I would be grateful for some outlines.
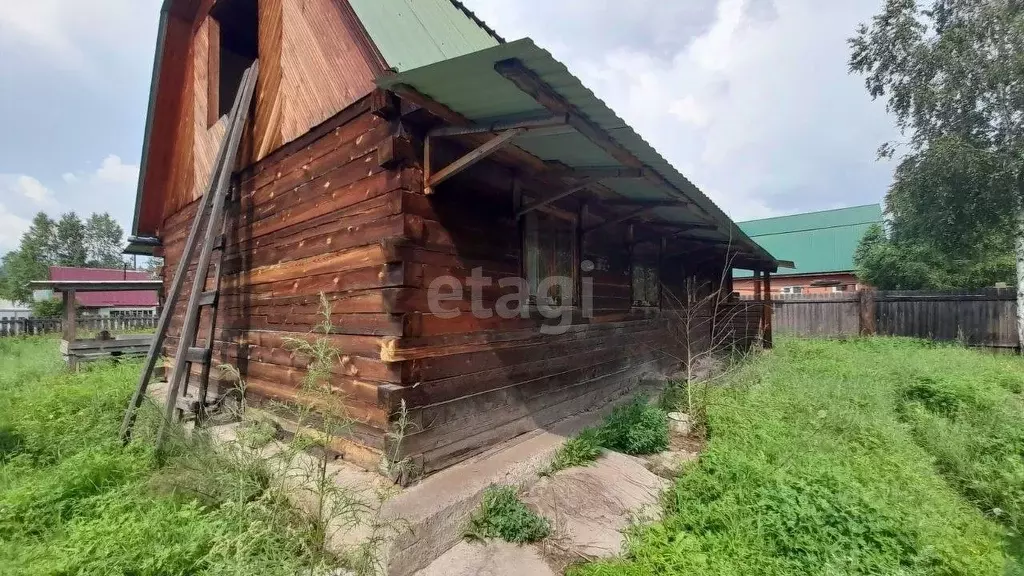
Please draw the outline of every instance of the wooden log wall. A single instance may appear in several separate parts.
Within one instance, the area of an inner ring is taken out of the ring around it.
[[[390,138],[390,126],[370,113],[366,98],[237,176],[223,271],[220,310],[215,341],[215,362],[237,365],[256,405],[270,401],[295,402],[310,360],[290,350],[288,339],[307,338],[320,319],[320,294],[329,300],[332,329],[328,339],[346,360],[334,368],[331,385],[343,399],[355,424],[351,442],[340,448],[344,456],[373,469],[382,450],[390,413],[385,390],[402,385],[401,365],[387,361],[382,352],[404,332],[407,319],[403,314],[404,287],[415,281],[414,271],[401,254],[408,224],[403,213],[406,198],[417,187],[416,175],[408,170],[385,170],[378,161],[377,148]],[[165,221],[163,278],[168,284],[177,269],[198,202],[193,202],[181,211],[169,215]],[[178,344],[185,308],[195,270],[192,264],[169,331],[165,354],[172,356]],[[207,333],[209,319],[203,314],[199,335]]]
[[[631,391],[647,376],[671,373],[682,361],[683,340],[672,337],[665,324],[672,319],[653,308],[632,307],[629,243],[624,227],[605,230],[583,240],[578,257],[597,263],[597,269],[585,275],[593,280],[594,317],[584,318],[577,312],[565,334],[544,334],[540,328],[548,321],[532,313],[529,318],[474,317],[468,288],[461,300],[445,301],[445,308],[463,311],[458,317],[447,319],[432,315],[427,307],[427,291],[431,279],[448,275],[465,284],[476,266],[496,284],[500,278],[522,275],[521,231],[513,212],[512,183],[508,170],[486,161],[448,181],[431,196],[411,195],[405,209],[421,233],[405,264],[416,265],[423,279],[407,292],[412,321],[388,355],[403,364],[403,386],[392,391],[411,408],[412,433],[406,437],[403,449],[426,473],[439,470],[508,439],[553,424],[569,416],[597,408]],[[482,308],[491,309],[506,291],[491,287],[483,290]],[[551,208],[562,213],[578,213],[579,205],[568,199]],[[747,321],[746,316],[736,315],[729,321]]]
[[[411,425],[402,449],[425,474],[439,470],[513,437],[603,405],[629,392],[646,376],[668,374],[680,365],[685,337],[711,341],[699,333],[674,339],[667,327],[672,318],[655,307],[633,307],[629,236],[623,227],[607,229],[582,241],[577,256],[599,264],[585,276],[593,282],[593,316],[588,318],[577,310],[563,333],[546,333],[541,326],[554,323],[531,311],[527,318],[474,317],[469,289],[461,300],[444,304],[464,312],[453,318],[438,317],[428,307],[431,281],[446,275],[465,283],[476,267],[496,285],[499,279],[522,276],[521,232],[513,211],[511,175],[508,169],[488,160],[446,182],[434,195],[424,195],[422,171],[399,122],[386,122],[371,111],[371,98],[365,98],[238,175],[223,276],[221,309],[214,344],[216,362],[237,365],[254,404],[301,402],[300,392],[310,360],[290,348],[289,339],[316,337],[309,334],[320,321],[320,294],[330,306],[330,342],[345,358],[332,369],[331,384],[355,423],[350,437],[336,448],[350,461],[374,470],[387,445],[386,434],[403,400],[408,408]],[[174,276],[196,208],[196,201],[164,219],[165,282]],[[177,307],[164,353],[172,355],[178,345],[187,292]],[[492,309],[507,291],[494,287],[483,289],[482,307]],[[678,261],[661,275],[678,292],[684,282]],[[564,214],[581,212],[576,200],[567,199],[549,208]],[[726,320],[746,325],[747,316],[734,315]],[[200,324],[200,335],[209,327],[205,317]],[[186,287],[196,271],[188,271]]]

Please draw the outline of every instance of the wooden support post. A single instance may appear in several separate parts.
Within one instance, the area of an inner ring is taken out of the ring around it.
[[[759,302],[762,298],[761,297],[761,272],[758,270],[754,270],[753,273],[754,300]]]
[[[433,191],[429,184],[430,180],[432,177],[432,138],[428,136],[424,140],[423,183],[424,187],[423,190],[424,194],[431,194]]]
[[[764,288],[763,313],[763,324],[764,328],[763,337],[763,344],[766,349],[771,349],[773,346],[773,332],[772,327],[773,311],[770,276],[770,272],[764,271]]]
[[[63,333],[64,340],[71,342],[75,341],[77,332],[77,314],[76,291],[72,289],[68,289],[63,291],[62,295],[65,312],[65,319]]]
[[[877,304],[874,290],[870,289],[861,289],[858,294],[859,296],[859,332],[861,336],[871,336],[877,334]]]
[[[65,310],[65,316],[63,334],[63,338],[67,344],[67,354],[66,359],[69,369],[73,371],[77,371],[77,364],[76,353],[72,348],[71,343],[75,342],[77,335],[77,314],[76,291],[72,289],[67,289],[62,292],[63,303]]]

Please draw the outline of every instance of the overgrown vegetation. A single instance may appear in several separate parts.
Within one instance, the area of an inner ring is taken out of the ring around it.
[[[607,416],[599,428],[588,428],[566,441],[559,450],[543,474],[548,475],[569,468],[589,465],[597,460],[604,448],[632,455],[645,455],[658,453],[667,449],[669,442],[668,421],[666,411],[658,405],[650,405],[645,397],[637,397],[628,403],[617,407]]]
[[[77,374],[66,373],[54,339],[0,339],[0,541],[0,566],[7,575],[67,574],[108,575],[246,574],[251,573],[293,575],[315,568],[306,543],[307,536],[293,509],[267,488],[271,472],[257,459],[239,460],[233,451],[215,449],[201,433],[189,445],[177,438],[165,467],[159,467],[148,439],[155,430],[156,409],[142,412],[137,430],[138,441],[123,449],[118,440],[119,423],[139,370],[138,364],[97,365]]]
[[[118,438],[119,423],[139,370],[138,363],[96,365],[77,375],[66,372],[55,339],[0,339],[0,542],[0,573],[24,575],[49,574],[145,575],[248,574],[328,574],[344,567],[358,575],[378,573],[384,565],[384,545],[397,527],[382,517],[383,504],[393,492],[391,487],[352,489],[338,485],[330,453],[349,423],[340,396],[331,391],[330,375],[348,368],[347,359],[329,345],[329,312],[319,330],[295,349],[309,357],[308,377],[292,410],[296,411],[294,439],[265,453],[262,449],[278,437],[277,425],[267,419],[248,419],[239,427],[236,441],[215,440],[206,428],[186,434],[177,426],[159,459],[151,446],[160,418],[157,407],[144,404],[131,445],[122,447]],[[408,424],[404,408],[390,434],[386,470],[400,469],[406,462],[395,462]],[[358,528],[364,536],[356,546],[338,554],[338,536]]]
[[[605,420],[599,432],[600,444],[605,448],[632,455],[642,455],[653,454],[666,450],[669,444],[667,414],[657,406],[649,405],[645,397],[639,397],[628,403],[617,407]]]
[[[665,497],[666,513],[662,522],[637,528],[630,534],[626,558],[575,567],[573,575],[693,574],[785,576],[819,574],[983,575],[1022,574],[1018,565],[1021,489],[1021,432],[1024,428],[1024,360],[924,342],[882,338],[847,341],[803,341],[779,339],[773,354],[761,355],[708,392],[706,410],[713,435],[700,461],[688,468]]]
[[[467,538],[478,540],[494,538],[514,543],[530,543],[545,539],[550,533],[550,525],[548,520],[539,516],[529,509],[520,499],[516,488],[512,486],[491,486],[485,491],[482,504],[472,517],[466,534]]]
[[[600,433],[598,429],[589,428],[582,431],[577,435],[567,440],[560,448],[543,474],[549,475],[568,468],[586,466],[596,461],[601,454]]]

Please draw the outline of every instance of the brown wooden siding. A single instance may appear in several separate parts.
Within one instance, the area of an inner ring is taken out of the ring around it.
[[[309,131],[371,92],[381,65],[365,48],[362,30],[346,14],[345,0],[259,0],[259,54],[261,63],[253,114],[242,145],[243,166],[258,161]],[[219,44],[218,27],[206,3],[199,7],[190,23],[171,17],[167,58],[176,58],[177,62],[165,62],[167,80],[161,86],[142,201],[140,232],[167,236],[166,225],[155,224],[179,212],[205,192],[210,180],[216,155],[227,128],[224,117],[211,123],[216,112],[211,112],[211,79],[216,80]]]
[[[306,373],[308,359],[289,351],[285,339],[306,337],[318,320],[321,292],[332,302],[332,342],[351,362],[335,370],[333,382],[357,424],[350,446],[362,465],[375,466],[389,418],[389,407],[381,401],[381,386],[402,384],[401,365],[381,360],[388,341],[403,335],[405,316],[395,313],[402,287],[408,284],[410,272],[396,249],[406,234],[402,208],[413,178],[401,171],[385,172],[377,161],[377,148],[387,137],[386,123],[369,113],[365,100],[295,143],[287,154],[275,154],[236,178],[238,204],[230,216],[230,234],[223,272],[222,297],[215,348],[217,361],[238,365],[254,402],[293,401]],[[183,248],[198,202],[193,202],[164,220],[165,281],[169,282],[179,264]],[[187,275],[186,288],[171,324],[165,354],[174,355],[194,270]],[[208,318],[202,318],[200,334],[206,333]]]

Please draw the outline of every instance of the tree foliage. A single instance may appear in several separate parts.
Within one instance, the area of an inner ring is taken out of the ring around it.
[[[124,248],[123,243],[124,232],[121,226],[107,213],[91,215],[85,225],[85,243],[89,267],[112,268],[123,266],[122,252]]]
[[[123,230],[109,214],[93,214],[84,224],[74,212],[65,214],[56,222],[41,211],[35,216],[29,229],[22,237],[18,249],[4,254],[0,268],[0,297],[20,302],[31,302],[33,292],[28,286],[28,282],[48,279],[48,268],[53,265],[79,267],[120,268],[123,264],[122,254]]]
[[[874,234],[864,240],[856,258],[862,278],[882,288],[970,288],[1013,281],[1015,261],[1013,257],[1016,218],[1022,207],[1021,176],[1024,165],[1024,12],[1020,0],[935,0],[927,7],[915,0],[887,0],[882,10],[851,39],[851,70],[864,75],[866,88],[873,98],[884,98],[900,129],[909,137],[886,200],[889,235]],[[884,155],[894,155],[898,147],[889,142],[879,152]]]

